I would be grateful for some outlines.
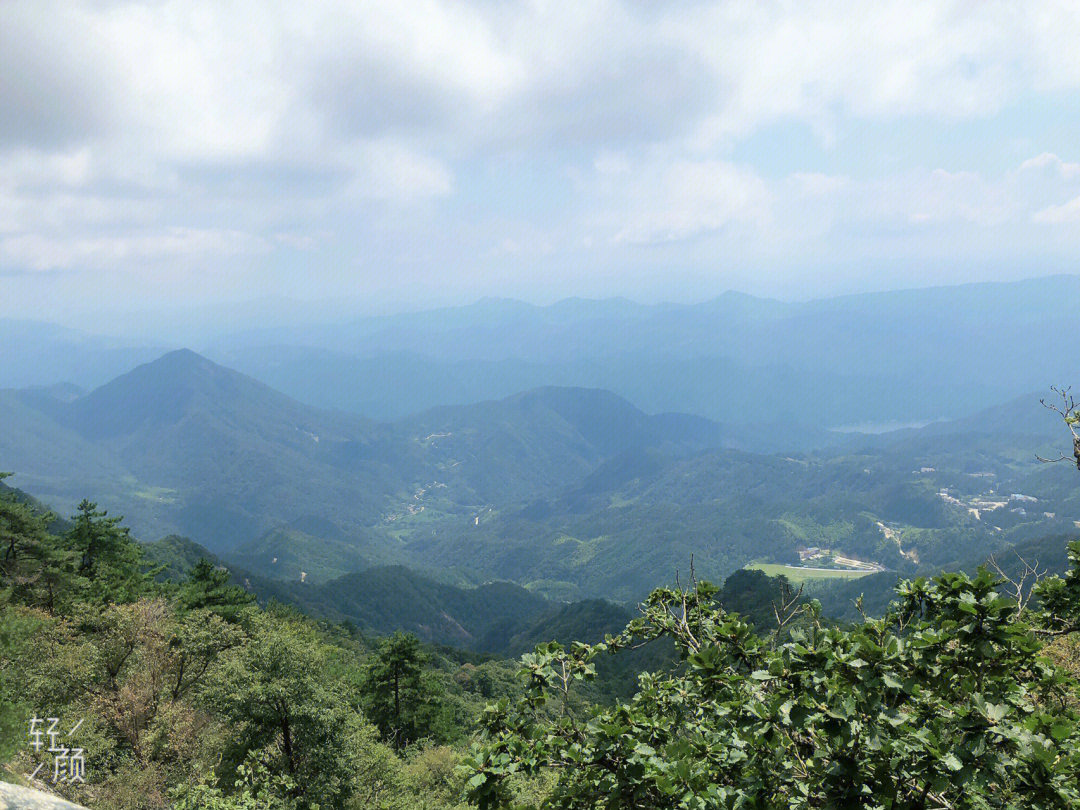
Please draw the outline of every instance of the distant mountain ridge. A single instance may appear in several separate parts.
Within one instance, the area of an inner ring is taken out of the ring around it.
[[[910,422],[961,417],[974,401],[992,404],[1076,375],[1075,363],[1055,346],[1080,327],[1080,276],[1057,276],[1006,283],[987,283],[860,294],[788,303],[731,292],[699,304],[641,304],[621,299],[568,299],[543,307],[503,298],[486,298],[471,305],[299,326],[250,329],[209,339],[201,353],[308,404],[389,421],[442,405],[473,403],[547,385],[610,390],[651,413],[674,411],[696,414],[728,424],[767,423],[781,442],[767,449],[792,449],[810,431],[865,422]],[[163,351],[41,324],[1,321],[0,334],[12,358],[0,366],[0,387],[69,382],[90,388]],[[800,427],[781,433],[779,427],[794,422]],[[803,448],[821,446],[813,437]]]
[[[388,423],[311,407],[187,350],[165,354],[82,396],[44,394],[39,390],[0,391],[7,429],[0,433],[0,468],[19,472],[16,482],[67,514],[88,494],[113,514],[122,514],[140,539],[185,534],[259,577],[314,586],[358,570],[403,563],[458,585],[508,579],[561,602],[596,596],[632,602],[694,558],[701,573],[717,579],[755,559],[789,563],[800,545],[833,548],[895,568],[938,562],[1066,530],[1080,517],[1080,493],[1033,454],[1052,452],[1061,425],[1032,398],[1023,419],[1045,418],[1045,433],[1033,433],[1021,424],[1017,403],[964,421],[891,436],[849,437],[822,451],[763,454],[741,449],[746,432],[688,414],[647,414],[614,393],[582,388],[545,387],[464,406],[444,406]],[[977,501],[999,501],[994,488],[1037,498],[1028,509],[1007,503],[995,512]],[[783,399],[769,416],[798,418],[797,404]]]
[[[83,388],[93,388],[139,364],[160,356],[168,347],[166,343],[147,342],[89,334],[55,324],[38,321],[0,318],[0,346],[4,347],[0,366],[0,388],[20,388],[68,383]]]
[[[433,405],[496,398],[542,385],[579,386],[611,390],[650,412],[675,411],[694,413],[727,423],[757,422],[783,402],[797,403],[799,423],[821,428],[867,421],[910,421],[962,416],[972,399],[995,403],[1066,377],[1078,370],[1054,345],[1080,327],[1080,313],[1069,303],[1080,299],[1080,276],[1057,276],[1010,283],[988,283],[852,295],[801,302],[781,302],[730,292],[698,305],[638,304],[617,299],[598,301],[569,300],[542,307],[501,299],[486,299],[471,306],[365,319],[307,329],[259,330],[215,341],[208,353],[303,399],[306,391],[324,405],[390,418]]]

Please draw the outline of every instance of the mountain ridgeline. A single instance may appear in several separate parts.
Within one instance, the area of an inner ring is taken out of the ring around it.
[[[874,433],[827,430],[814,404],[771,390],[772,408],[755,405],[752,424],[713,421],[684,389],[686,407],[651,414],[609,389],[547,385],[388,419],[317,407],[187,349],[162,354],[90,390],[64,382],[1,390],[0,468],[17,471],[0,496],[0,777],[22,780],[48,763],[12,743],[44,704],[83,718],[96,771],[90,784],[57,788],[94,806],[296,810],[329,807],[595,807],[611,801],[652,807],[772,805],[953,807],[974,797],[978,806],[1077,806],[1080,741],[1075,683],[1080,604],[1080,496],[1071,464],[1043,464],[1062,450],[1062,414],[1072,428],[1076,403],[1058,391],[1057,414],[1040,406],[1038,393],[980,401],[950,420]],[[461,352],[479,330],[517,352],[503,301],[467,313],[442,313],[449,331],[427,335]],[[694,366],[714,392],[746,383],[725,359],[643,353],[632,361],[645,378]],[[726,313],[792,330],[810,309],[728,298]],[[571,337],[597,305],[568,301],[543,313],[543,323]],[[624,302],[606,302],[600,322],[653,317]],[[863,377],[824,375],[817,383],[834,398]],[[407,317],[364,334],[407,337]],[[537,314],[519,307],[525,335]]]
[[[199,331],[194,348],[217,362],[245,373],[305,403],[389,421],[434,407],[496,399],[546,385],[610,390],[648,412],[691,412],[729,424],[765,423],[750,449],[801,450],[821,442],[820,429],[862,423],[906,423],[964,416],[973,402],[991,404],[1073,378],[1075,363],[1048,349],[1080,325],[1074,302],[1080,298],[1080,277],[1060,276],[1009,283],[990,283],[852,295],[801,302],[783,302],[730,292],[703,303],[642,305],[623,299],[598,300],[569,299],[542,307],[504,299],[486,299],[469,306],[299,326],[251,328],[231,333]],[[45,324],[0,321],[0,335],[13,358],[0,369],[0,388],[71,382],[88,389],[164,352],[159,346],[92,336]]]
[[[28,488],[62,504],[73,504],[89,486],[99,492],[100,500],[122,510],[143,537],[175,531],[202,539],[217,551],[307,514],[319,514],[353,529],[378,523],[395,509],[412,506],[420,489],[447,490],[446,502],[453,508],[476,511],[482,505],[547,493],[583,477],[611,455],[648,446],[680,452],[725,444],[725,430],[705,418],[671,415],[647,416],[617,396],[599,391],[542,388],[496,402],[438,409],[389,424],[307,406],[185,349],[140,366],[81,397],[58,399],[33,389],[0,392],[12,423],[0,442],[0,455]]]
[[[907,574],[1069,530],[1080,517],[1080,499],[1060,468],[1036,463],[1034,453],[1051,454],[1059,427],[1034,394],[955,420],[883,435],[837,434],[819,451],[776,454],[747,451],[746,430],[688,413],[647,414],[612,392],[593,389],[545,387],[470,405],[444,406],[390,422],[314,408],[185,349],[165,354],[85,394],[68,387],[0,391],[9,427],[0,437],[0,458],[21,485],[67,515],[88,491],[113,514],[122,514],[139,538],[186,535],[254,576],[310,589],[353,572],[403,565],[449,585],[476,586],[493,580],[514,582],[557,602],[597,597],[631,603],[694,561],[701,575],[720,580],[748,563],[798,564],[800,548],[814,548]]]
[[[389,419],[436,405],[494,399],[542,385],[579,386],[611,390],[649,412],[684,411],[735,424],[766,423],[780,442],[755,449],[805,449],[809,430],[868,422],[905,423],[963,416],[974,401],[992,404],[1071,378],[1076,365],[1046,348],[1080,328],[1080,316],[1072,302],[1080,299],[1080,276],[1064,276],[1004,284],[979,284],[844,296],[803,302],[782,302],[730,292],[704,303],[643,305],[620,299],[597,301],[570,299],[544,307],[491,298],[466,307],[361,320],[309,329],[262,329],[221,337],[205,348],[208,355],[306,401]]]

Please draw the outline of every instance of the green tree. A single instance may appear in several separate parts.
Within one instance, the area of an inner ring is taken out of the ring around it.
[[[194,784],[178,786],[174,792],[174,810],[292,810],[298,803],[291,796],[295,791],[295,782],[285,775],[273,773],[257,755],[253,754],[237,767],[232,791],[228,793],[204,778]]]
[[[120,525],[122,518],[108,516],[106,511],[97,511],[97,504],[84,499],[72,519],[73,524],[65,538],[79,556],[77,572],[89,582],[89,598],[98,602],[130,602],[145,592],[154,573],[144,571],[141,548],[130,537],[128,528]]]
[[[365,712],[387,740],[398,750],[415,741],[436,731],[438,711],[437,688],[432,680],[424,677],[424,668],[427,661],[416,635],[399,632],[381,641],[376,653],[366,665],[363,679]]]
[[[290,786],[280,801],[296,802],[298,807],[339,806],[351,790],[357,739],[363,732],[362,716],[351,708],[356,702],[330,674],[325,646],[308,623],[286,616],[256,612],[246,619],[249,641],[227,655],[220,670],[203,691],[208,707],[231,726],[231,739],[223,759],[223,779],[253,755],[272,772],[286,776]]]
[[[179,603],[184,610],[208,609],[230,621],[237,621],[242,610],[255,602],[255,597],[241,586],[230,584],[230,575],[227,569],[215,567],[209,560],[202,558],[192,568],[179,590]]]
[[[47,531],[52,515],[36,509],[29,503],[21,502],[10,492],[0,492],[0,587],[9,589],[15,602],[44,608],[54,613],[61,601],[70,596],[75,580],[75,554],[60,540]],[[0,481],[7,475],[0,473]]]
[[[175,700],[200,687],[205,683],[215,663],[222,654],[239,646],[244,640],[242,631],[234,624],[225,620],[221,615],[206,609],[198,609],[184,612],[175,623],[168,642],[169,664],[164,676],[171,698]]]

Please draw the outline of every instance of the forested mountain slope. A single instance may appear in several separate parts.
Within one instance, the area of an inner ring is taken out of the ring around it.
[[[88,488],[98,491],[101,502],[123,512],[144,537],[176,532],[195,536],[215,550],[228,549],[305,515],[321,515],[352,531],[376,525],[427,507],[424,496],[446,510],[472,513],[492,501],[509,501],[568,485],[622,449],[653,446],[682,451],[723,444],[727,436],[719,426],[699,417],[647,416],[613,394],[584,390],[541,389],[499,401],[435,410],[391,424],[305,406],[247,377],[185,350],[167,354],[81,397],[68,400],[42,397],[34,390],[4,391],[9,427],[0,438],[0,463],[21,474],[21,482],[69,509]]]
[[[1035,452],[1050,453],[1059,426],[1033,395],[956,421],[872,437],[848,437],[820,452],[768,455],[740,451],[729,428],[694,415],[647,415],[611,392],[574,388],[542,388],[472,405],[442,407],[386,424],[310,407],[190,352],[170,353],[86,394],[23,389],[3,392],[9,427],[0,437],[0,465],[20,473],[16,481],[68,514],[87,491],[95,491],[102,506],[126,517],[139,536],[187,535],[258,576],[308,586],[379,566],[403,564],[458,585],[509,579],[562,602],[594,597],[633,602],[695,560],[703,575],[718,580],[750,562],[799,563],[799,548],[817,548],[905,573],[997,551],[1019,542],[1069,530],[1080,517],[1080,497],[1060,468],[1036,462]]]
[[[175,569],[165,582],[149,577],[156,568],[119,522],[84,504],[71,523],[50,523],[37,502],[0,484],[0,768],[4,777],[24,781],[52,756],[18,742],[40,705],[81,721],[67,736],[93,759],[86,781],[51,787],[92,807],[305,808],[320,807],[459,808],[466,794],[482,807],[544,806],[554,796],[565,807],[593,807],[615,792],[644,797],[648,807],[668,807],[673,793],[696,800],[724,792],[753,800],[811,796],[814,807],[846,806],[901,794],[903,807],[922,808],[926,784],[951,807],[976,794],[986,806],[1012,807],[1033,799],[1039,806],[1072,807],[1080,797],[1075,683],[1052,660],[1076,670],[1074,637],[1080,625],[1080,544],[1074,544],[1066,577],[1043,582],[1033,610],[995,594],[993,578],[956,573],[900,586],[896,608],[882,619],[838,628],[807,601],[778,608],[784,585],[757,571],[740,571],[718,588],[690,576],[681,589],[656,589],[631,622],[625,608],[594,600],[550,609],[538,596],[507,582],[466,589],[443,586],[401,568],[377,569],[319,586],[243,583],[286,593],[320,613],[356,611],[366,628],[313,620],[272,602],[262,609],[191,541],[173,537],[148,547],[148,556]],[[465,652],[425,647],[407,633],[374,639],[370,631],[380,622],[413,623],[419,629],[515,648],[540,643],[518,666]],[[321,523],[312,517],[297,527],[316,532]],[[589,642],[626,624],[610,641]],[[873,744],[851,734],[865,728]],[[775,633],[769,613],[785,622]],[[730,610],[745,611],[754,628]]]

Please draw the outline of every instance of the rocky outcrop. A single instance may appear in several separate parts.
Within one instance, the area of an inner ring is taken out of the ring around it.
[[[60,798],[40,791],[11,784],[0,782],[0,810],[87,810],[81,806],[71,803]]]

